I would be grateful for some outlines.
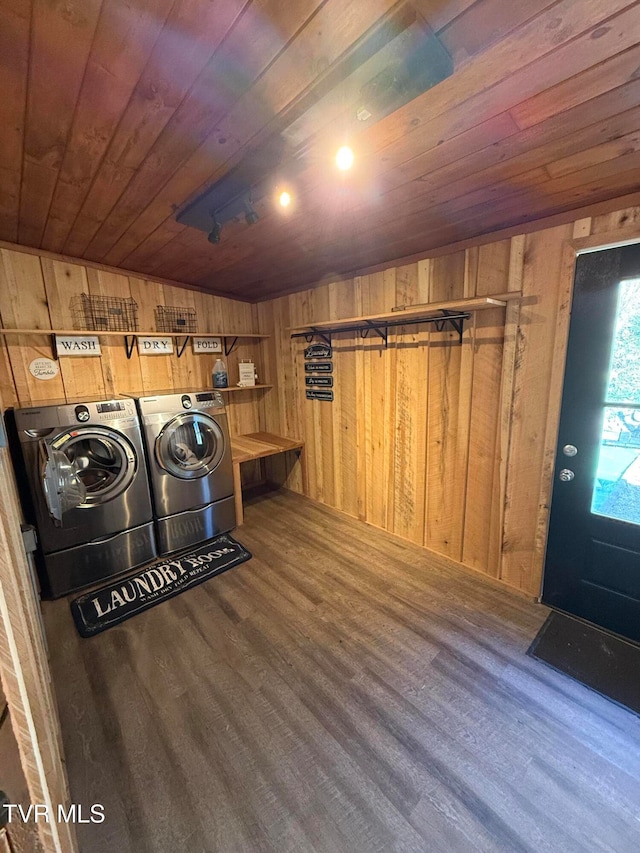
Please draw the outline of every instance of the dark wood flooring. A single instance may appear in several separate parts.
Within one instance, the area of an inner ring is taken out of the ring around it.
[[[105,804],[106,822],[78,826],[82,853],[178,853],[230,853],[234,851],[314,851],[348,853],[384,851],[636,851],[640,850],[640,719],[524,654],[546,616],[545,608],[490,585],[384,533],[292,495],[277,492],[247,506],[246,523],[236,535],[253,553],[254,559],[95,638],[84,641],[76,634],[66,600],[44,605],[73,801]]]

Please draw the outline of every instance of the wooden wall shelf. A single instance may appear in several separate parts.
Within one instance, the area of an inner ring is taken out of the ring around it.
[[[217,388],[213,389],[222,393],[227,393],[247,391],[257,390],[264,389],[269,389],[273,388],[273,385],[267,384],[258,384],[251,386],[229,386],[225,388]]]
[[[178,359],[182,355],[191,337],[218,338],[224,339],[224,354],[228,357],[236,346],[239,339],[261,340],[268,339],[271,335],[239,332],[199,332],[191,333],[147,331],[128,331],[61,329],[28,329],[16,328],[12,329],[0,328],[0,336],[7,336],[24,335],[51,336],[54,354],[57,359],[55,348],[55,335],[75,336],[88,335],[103,337],[113,337],[118,336],[124,338],[127,358],[131,357],[137,337],[174,337],[176,341],[176,350]],[[230,344],[226,344],[228,340],[232,340]]]
[[[433,324],[439,332],[448,325],[458,332],[461,342],[464,322],[475,311],[502,307],[506,306],[508,300],[520,298],[522,293],[515,291],[502,294],[411,306],[387,313],[313,323],[289,329],[292,338],[304,337],[309,343],[314,337],[319,337],[330,345],[332,333],[359,332],[363,338],[373,331],[387,344],[388,330],[400,326],[425,323]]]

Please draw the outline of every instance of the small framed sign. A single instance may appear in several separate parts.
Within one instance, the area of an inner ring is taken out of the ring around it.
[[[138,336],[137,340],[138,352],[140,356],[155,355],[168,355],[173,354],[174,349],[173,338],[169,336],[167,337],[142,337]]]
[[[317,390],[306,390],[306,399],[328,401],[332,402],[334,398],[333,391]]]
[[[305,364],[305,373],[333,373],[333,364],[330,360],[325,362],[309,363]]]
[[[192,338],[193,354],[212,353],[222,353],[222,339],[218,337],[199,337],[195,336]]]
[[[34,378],[43,381],[54,379],[59,373],[59,366],[57,362],[48,358],[37,358],[29,363],[29,371]]]
[[[333,376],[305,376],[305,386],[328,387],[333,387]]]
[[[332,357],[332,347],[324,343],[315,343],[305,348],[304,355],[304,359],[322,358],[326,359]]]

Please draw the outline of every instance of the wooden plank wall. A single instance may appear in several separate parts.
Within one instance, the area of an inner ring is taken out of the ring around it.
[[[261,330],[274,336],[263,345],[265,364],[280,392],[266,399],[266,429],[306,441],[308,496],[417,543],[528,594],[538,595],[540,587],[576,242],[583,238],[604,245],[639,236],[640,209],[631,209],[518,236],[344,281],[332,282],[258,305]],[[305,400],[303,339],[291,340],[287,328],[305,323],[386,311],[397,305],[496,293],[522,289],[523,299],[501,309],[478,312],[466,326],[461,347],[453,334],[410,324],[390,336],[388,349],[372,336],[363,341],[352,332],[334,335],[334,403]],[[270,461],[270,478],[302,493],[299,470],[278,459]]]
[[[74,329],[71,299],[81,293],[134,298],[138,304],[139,329],[155,330],[154,310],[159,304],[195,308],[200,331],[255,332],[255,307],[245,303],[91,266],[46,253],[41,254],[0,246],[0,321],[3,328]],[[45,336],[0,338],[0,389],[6,405],[27,405],[55,400],[124,394],[140,395],[166,389],[209,388],[215,356],[207,354],[194,355],[190,343],[179,360],[175,355],[139,357],[135,348],[130,361],[126,357],[123,339],[119,337],[101,338],[102,358],[59,358],[60,372],[56,380],[40,381],[31,376],[28,366],[35,357],[52,357],[50,340]],[[231,432],[237,435],[263,429],[261,411],[265,391],[256,390],[229,395],[227,399]],[[238,360],[252,357],[257,366],[260,382],[267,382],[260,359],[261,347],[255,343],[240,342],[240,346],[226,359],[230,384],[237,383]]]
[[[69,793],[56,704],[52,689],[46,646],[38,601],[31,578],[21,534],[19,504],[13,481],[9,449],[0,447],[0,480],[3,484],[3,499],[0,503],[0,681],[10,709],[11,725],[19,747],[21,767],[27,783],[30,803],[47,805],[51,809],[54,804],[69,805]],[[40,821],[35,825],[41,844],[26,831],[11,832],[11,849],[37,852],[74,853],[77,849],[74,826],[62,823]],[[17,786],[17,768],[0,767],[0,785],[10,785],[12,775]],[[16,799],[25,793],[16,789]],[[12,797],[12,790],[7,786],[6,792]],[[4,401],[0,395],[0,409]]]

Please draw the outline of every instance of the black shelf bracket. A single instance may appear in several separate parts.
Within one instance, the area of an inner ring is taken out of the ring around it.
[[[237,344],[239,336],[234,336],[232,340],[230,345],[227,344],[227,337],[224,338],[224,352],[227,357],[231,354],[235,348]]]
[[[137,337],[135,334],[129,335],[125,334],[124,338],[125,342],[125,346],[126,356],[129,361],[132,355],[135,344]]]
[[[180,339],[179,335],[175,337],[175,341],[177,358],[180,358],[184,352],[188,343],[190,339],[190,335],[186,335],[183,340],[182,345],[179,344]]]
[[[321,330],[311,326],[305,331],[292,333],[290,338],[304,338],[307,343],[311,342],[314,337],[320,338],[330,346],[332,334],[351,332],[359,332],[362,338],[366,339],[372,331],[376,333],[387,347],[389,330],[401,326],[432,324],[439,333],[449,327],[458,334],[459,341],[461,345],[463,340],[464,322],[471,317],[471,312],[441,310],[439,315],[424,318],[406,317],[402,318],[400,311],[398,319],[377,321],[365,319],[349,326],[338,326]]]
[[[302,335],[295,335],[295,337],[303,336],[305,340],[309,345],[313,340],[314,338],[318,338],[324,342],[327,346],[331,347],[331,331],[327,332],[318,330],[312,327],[310,332],[307,332]]]
[[[437,324],[436,327],[437,331],[442,331],[445,325],[446,324],[450,325],[454,331],[458,332],[459,344],[462,346],[464,326],[464,320],[469,318],[471,314],[461,314],[454,312],[442,311],[443,319],[441,322],[439,329]]]
[[[388,345],[388,327],[385,325],[377,325],[370,321],[366,321],[368,325],[360,330],[360,334],[363,339],[366,339],[371,331],[375,331],[383,341],[386,349]]]

